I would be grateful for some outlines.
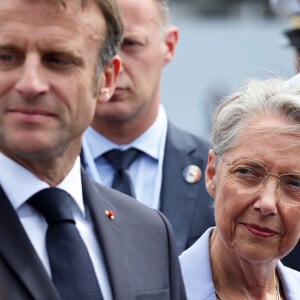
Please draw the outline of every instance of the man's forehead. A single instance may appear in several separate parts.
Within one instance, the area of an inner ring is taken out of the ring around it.
[[[36,0],[32,1],[26,0],[0,0],[0,23],[4,24],[7,23],[24,23],[28,25],[45,26],[54,26],[76,29],[89,32],[107,31],[105,30],[100,30],[106,28],[105,19],[100,9],[96,9],[97,7],[93,1],[90,2],[91,4],[82,9],[80,0],[66,0],[66,6],[59,5],[60,0],[54,1],[58,4],[54,4],[52,1],[46,0]]]
[[[11,10],[15,11],[19,9],[30,9],[33,14],[35,10],[45,11],[45,13],[53,13],[57,12],[64,13],[71,15],[83,15],[86,13],[94,13],[102,16],[102,12],[99,4],[96,4],[96,1],[90,0],[85,1],[83,0],[0,0],[0,11]]]

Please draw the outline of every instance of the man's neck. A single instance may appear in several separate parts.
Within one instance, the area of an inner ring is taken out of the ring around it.
[[[98,121],[92,123],[92,128],[105,137],[114,143],[120,145],[125,144],[129,144],[141,135],[155,122],[155,117],[152,121],[152,119],[144,122],[136,121],[131,122],[125,121]]]
[[[2,153],[22,166],[27,169],[37,177],[41,180],[47,183],[51,186],[56,186],[65,178],[72,168],[79,153],[80,149],[80,145],[75,147],[69,146],[73,149],[66,149],[62,152],[46,158],[44,157],[31,157],[19,156],[11,153],[2,148],[1,151]]]

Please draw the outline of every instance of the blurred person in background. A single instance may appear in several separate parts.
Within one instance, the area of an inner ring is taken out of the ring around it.
[[[273,299],[298,300],[300,293],[300,272],[284,266],[280,259],[291,251],[300,238],[300,88],[294,89],[287,87],[285,81],[278,79],[250,82],[245,89],[230,96],[220,103],[215,110],[212,121],[212,148],[209,152],[208,163],[205,174],[207,190],[214,199],[216,226],[207,230],[190,248],[183,252],[180,258],[188,300],[243,299]]]
[[[274,12],[279,16],[288,19],[289,24],[287,28],[284,30],[284,34],[287,39],[290,46],[294,48],[295,52],[295,65],[296,73],[300,71],[300,0],[270,0],[270,5]]]
[[[171,62],[174,56],[179,33],[177,28],[169,24],[169,9],[167,0],[118,0],[123,19],[125,31],[119,54],[122,60],[122,69],[118,78],[116,90],[107,103],[99,103],[96,112],[92,125],[86,132],[83,142],[83,155],[84,165],[89,175],[95,180],[129,194],[150,207],[158,209],[166,215],[174,230],[179,253],[187,248],[210,226],[214,224],[212,201],[205,188],[203,173],[206,165],[208,149],[207,143],[197,137],[178,128],[167,119],[166,113],[161,103],[161,77],[164,66]],[[112,166],[122,156],[126,161],[129,155],[131,162],[125,168],[122,161],[122,170]],[[126,177],[127,183],[123,184],[123,177]],[[188,106],[188,99],[181,99],[186,102]],[[173,88],[184,88],[179,85]]]
[[[275,13],[280,16],[288,18],[289,22],[289,27],[283,32],[288,39],[289,45],[295,49],[295,61],[296,69],[297,74],[300,70],[300,0],[270,0],[270,4]],[[288,266],[296,269],[300,272],[300,241],[290,254],[283,258],[282,261]],[[289,81],[293,81],[293,86],[300,82],[299,76],[296,76]]]

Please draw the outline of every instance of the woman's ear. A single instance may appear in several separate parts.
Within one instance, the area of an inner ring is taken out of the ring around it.
[[[116,85],[116,80],[120,72],[121,68],[121,58],[117,55],[115,55],[110,62],[106,64],[103,68],[103,71],[100,78],[98,83],[99,85],[97,98],[97,102],[100,103],[105,103],[109,101],[114,92]]]
[[[206,188],[211,197],[213,197],[214,199],[216,192],[216,174],[217,160],[217,156],[216,152],[212,149],[210,149],[208,155],[208,159],[205,175]]]

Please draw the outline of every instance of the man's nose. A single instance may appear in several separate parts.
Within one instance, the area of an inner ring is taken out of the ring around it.
[[[21,94],[24,98],[35,98],[35,97],[43,94],[48,91],[49,87],[44,75],[44,69],[39,55],[35,54],[29,54],[25,59],[23,64],[23,68],[21,69],[19,77],[15,86],[17,92]]]

